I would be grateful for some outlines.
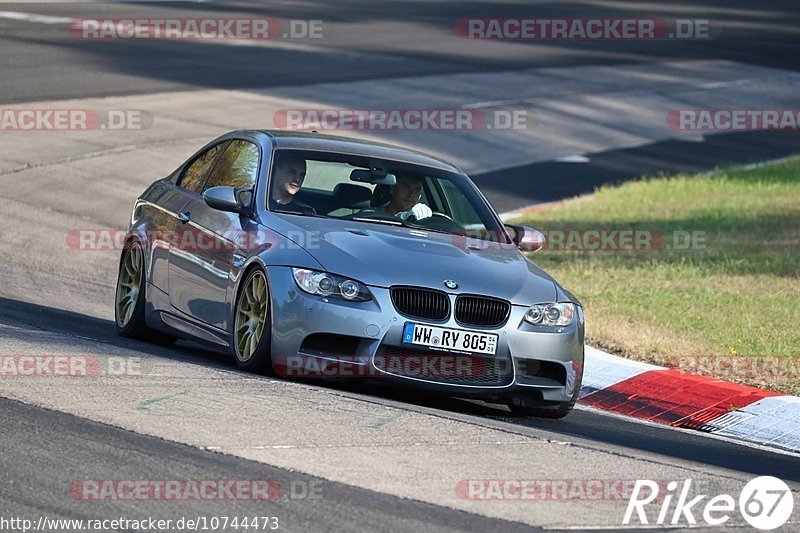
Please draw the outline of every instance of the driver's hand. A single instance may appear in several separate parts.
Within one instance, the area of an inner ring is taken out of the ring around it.
[[[432,211],[430,207],[423,203],[417,203],[413,208],[408,211],[399,214],[400,218],[404,220],[419,220],[433,216],[432,215]]]

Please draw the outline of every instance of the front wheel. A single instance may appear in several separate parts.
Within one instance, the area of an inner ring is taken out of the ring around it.
[[[541,397],[533,396],[531,394],[519,393],[516,396],[512,397],[507,405],[513,414],[523,416],[529,416],[542,418],[557,419],[563,418],[571,412],[577,399],[577,391],[569,401],[562,402],[550,405],[542,405],[541,401]]]
[[[541,418],[558,419],[563,418],[570,413],[574,405],[574,401],[563,402],[553,406],[529,406],[517,404],[509,404],[509,407],[513,414],[523,416],[528,416]]]
[[[237,365],[243,370],[259,373],[271,373],[272,369],[271,352],[271,329],[269,295],[269,291],[265,273],[261,268],[255,268],[249,273],[241,287],[236,304],[234,338],[234,347]]]

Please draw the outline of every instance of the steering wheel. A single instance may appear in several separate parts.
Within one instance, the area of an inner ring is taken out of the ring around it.
[[[417,221],[414,223],[421,227],[448,232],[455,234],[461,234],[465,233],[465,229],[459,224],[447,215],[439,212],[434,212],[431,216]]]
[[[440,217],[454,222],[454,220],[449,216],[443,213],[434,211],[430,216],[420,219],[418,219],[412,215],[408,220],[414,222],[418,224],[422,221],[435,217]]]

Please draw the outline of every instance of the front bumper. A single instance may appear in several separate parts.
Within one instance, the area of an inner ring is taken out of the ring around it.
[[[334,362],[340,370],[342,360],[355,367],[355,371],[344,373],[322,373],[328,377],[353,377],[375,379],[442,392],[456,396],[472,396],[490,400],[505,401],[508,397],[522,392],[536,397],[544,403],[564,402],[572,399],[580,387],[584,355],[584,323],[582,311],[579,306],[577,320],[569,326],[560,328],[533,326],[522,320],[528,306],[512,306],[510,316],[503,326],[490,328],[459,325],[451,315],[446,322],[431,322],[403,316],[396,311],[387,288],[369,287],[374,299],[367,302],[350,302],[310,295],[298,289],[289,267],[272,266],[268,268],[272,297],[272,361],[285,362],[298,357],[315,359],[323,365]],[[420,347],[411,347],[402,343],[403,328],[407,321],[460,330],[495,333],[499,336],[495,355],[470,359],[503,368],[497,380],[446,377],[415,373],[399,373],[386,363],[385,355],[411,351],[419,357],[443,355]],[[451,309],[456,296],[451,293]],[[301,372],[293,375],[301,377],[305,374]]]

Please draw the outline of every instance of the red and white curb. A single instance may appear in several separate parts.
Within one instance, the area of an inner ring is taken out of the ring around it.
[[[800,397],[789,396],[658,366],[624,359],[587,346],[583,382],[579,403],[618,414],[681,428],[692,429],[750,442],[800,452]]]

